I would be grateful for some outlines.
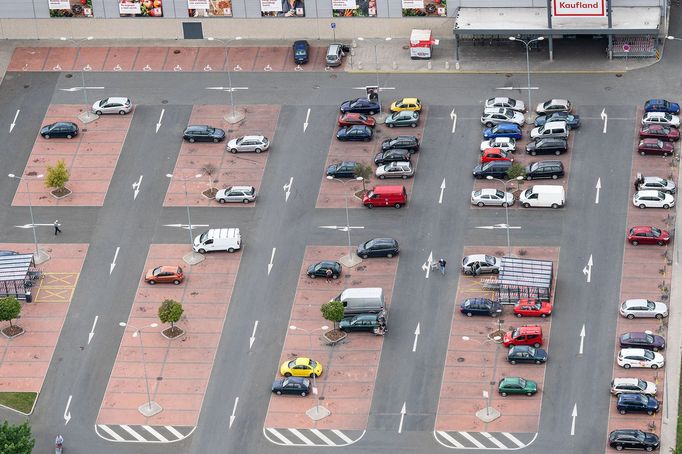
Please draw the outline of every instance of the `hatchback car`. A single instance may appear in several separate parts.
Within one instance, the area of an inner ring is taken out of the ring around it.
[[[491,127],[493,128],[486,128],[483,133],[483,139],[489,139],[501,137],[507,137],[519,140],[522,138],[522,133],[521,129],[518,125],[511,123],[504,123]]]
[[[526,299],[520,299],[514,306],[513,312],[515,316],[519,318],[524,317],[540,317],[544,318],[552,314],[552,304],[548,301],[544,300]]]
[[[460,306],[460,312],[468,317],[476,315],[495,317],[499,316],[502,312],[502,306],[499,302],[484,298],[468,298],[463,301]]]
[[[665,346],[665,339],[658,335],[652,334],[648,332],[627,332],[620,336],[619,340],[621,348],[641,348],[654,351],[664,350]]]
[[[332,279],[338,279],[340,276],[342,271],[342,267],[340,263],[335,261],[323,261],[310,265],[307,270],[307,274],[309,278],[323,277],[327,277],[327,271],[330,270]]]
[[[392,178],[399,178],[406,179],[414,175],[414,169],[409,161],[396,161],[377,167],[375,174],[379,179]]]
[[[480,148],[481,152],[488,148],[498,148],[511,153],[514,153],[516,148],[516,140],[512,138],[506,137],[499,137],[491,139],[482,141]]]
[[[563,99],[552,99],[542,103],[538,104],[535,111],[539,114],[548,114],[556,112],[571,112],[572,108],[570,101]]]
[[[546,351],[540,348],[524,345],[519,346],[515,346],[509,349],[507,356],[507,361],[513,365],[519,363],[530,363],[541,364],[546,362],[548,356]]]
[[[574,115],[564,111],[560,111],[545,115],[541,115],[537,117],[534,121],[534,125],[537,127],[542,126],[548,122],[558,121],[562,121],[566,123],[568,129],[578,129],[581,124],[580,118],[578,115]]]
[[[490,98],[485,101],[485,108],[490,108],[494,107],[501,108],[509,108],[516,111],[520,112],[524,112],[526,109],[524,102],[512,98],[506,97],[496,97],[494,98]]]
[[[269,149],[270,143],[267,137],[260,135],[249,135],[236,138],[229,141],[226,146],[226,150],[232,153],[243,152],[250,152],[261,153],[261,152]]]
[[[648,138],[658,139],[672,142],[680,140],[680,131],[672,127],[658,124],[649,124],[641,127],[639,133],[639,137],[643,139]]]
[[[391,163],[392,162],[401,162],[410,161],[411,155],[409,151],[405,149],[391,149],[389,150],[380,152],[376,154],[374,158],[374,162],[377,166]]]
[[[318,362],[309,358],[303,357],[299,357],[290,361],[286,361],[281,365],[280,370],[281,375],[288,377],[294,376],[299,377],[308,377],[313,378],[313,376],[318,377],[323,373],[323,366]]]
[[[618,396],[623,393],[636,393],[655,396],[657,392],[657,387],[655,383],[635,378],[614,378],[611,382],[611,394]]]
[[[508,161],[513,162],[513,157],[511,157],[511,153],[509,153],[497,148],[490,148],[485,150],[481,155],[480,160],[481,163],[485,163],[495,161]]]
[[[640,244],[655,244],[661,246],[668,244],[670,240],[670,234],[666,231],[653,226],[634,226],[628,231],[627,238],[628,242],[633,245],[636,246]]]
[[[472,174],[475,178],[480,179],[486,178],[489,176],[496,178],[503,179],[507,178],[507,174],[512,165],[512,161],[493,161],[482,164],[478,164],[472,171]]]
[[[337,67],[341,65],[343,57],[346,55],[346,52],[350,52],[350,47],[346,45],[339,43],[331,43],[328,47],[325,59],[327,66],[332,67]]]
[[[92,109],[93,112],[98,115],[107,114],[118,114],[123,115],[129,113],[132,109],[132,103],[130,99],[123,97],[110,97],[98,101],[93,104]]]
[[[639,191],[640,190],[653,190],[660,191],[672,194],[676,194],[676,186],[674,182],[670,180],[654,176],[642,176],[639,173],[635,182],[635,189]]]
[[[364,259],[371,257],[384,257],[391,258],[399,254],[399,246],[397,240],[390,238],[375,238],[363,243],[359,245],[356,252],[358,256]]]
[[[403,149],[407,150],[412,154],[413,154],[419,151],[420,146],[419,139],[415,136],[403,135],[392,138],[386,139],[382,142],[381,151],[387,151],[393,149]]]
[[[336,137],[339,141],[371,141],[373,134],[373,130],[367,126],[361,125],[352,125],[354,126],[343,127],[337,132]]]
[[[644,112],[664,112],[674,114],[680,114],[680,106],[678,103],[670,102],[666,100],[662,99],[650,99],[645,102],[644,107]]]
[[[562,138],[541,138],[527,144],[526,147],[526,153],[534,156],[538,154],[551,154],[560,155],[568,150],[567,140]]]
[[[616,407],[619,413],[623,415],[630,413],[645,413],[649,415],[655,414],[659,409],[659,403],[657,398],[638,393],[628,394],[630,393],[623,393],[618,396]]]
[[[289,378],[279,379],[274,381],[272,387],[272,392],[278,395],[287,394],[300,395],[304,397],[311,392],[311,383],[308,378],[298,377],[287,377]]]
[[[386,324],[385,315],[384,311],[377,313],[358,314],[353,316],[346,317],[339,322],[339,330],[346,332],[360,332],[358,331],[372,332],[381,326]]]
[[[190,125],[185,130],[183,134],[183,139],[189,141],[190,143],[199,142],[212,142],[217,143],[225,139],[226,136],[224,130],[206,125]]]
[[[249,203],[254,201],[257,195],[255,187],[251,186],[231,186],[220,190],[216,193],[215,198],[221,204],[233,202],[238,203]]]
[[[349,112],[373,115],[381,110],[379,104],[366,98],[357,98],[352,100],[346,101],[341,104],[340,109],[341,113],[345,113]]]
[[[617,450],[621,450],[625,449],[630,450],[641,450],[652,451],[659,448],[660,444],[660,439],[656,434],[635,429],[620,429],[612,431],[609,435],[609,446]]]
[[[668,308],[666,304],[645,299],[630,299],[624,301],[621,305],[619,311],[621,315],[629,319],[640,318],[652,318],[661,319],[668,316]]]
[[[617,364],[625,369],[636,368],[646,368],[657,369],[664,366],[664,357],[659,353],[640,348],[626,348],[619,351],[617,359]]]
[[[358,169],[358,165],[356,161],[342,161],[344,162],[334,163],[327,167],[326,172],[326,176],[331,176],[337,178],[355,178],[357,174]]]
[[[402,110],[404,111],[395,112],[390,115],[385,119],[385,123],[389,128],[398,127],[417,127],[419,120],[419,112],[406,110]]]
[[[481,207],[488,206],[500,206],[504,207],[514,205],[514,195],[510,192],[504,192],[496,189],[487,188],[471,191],[471,204]]]
[[[486,127],[491,127],[494,125],[502,123],[513,123],[522,126],[525,121],[523,114],[512,109],[500,108],[485,108],[480,120]]]
[[[305,40],[297,40],[292,44],[294,62],[297,64],[306,64],[309,60],[309,43]]]
[[[403,98],[403,99],[395,101],[391,104],[390,109],[392,112],[407,111],[421,111],[422,107],[421,102],[418,98]]]
[[[498,391],[502,397],[512,394],[523,394],[531,396],[537,392],[538,388],[536,382],[532,380],[528,380],[520,377],[508,377],[501,379],[498,385]]]
[[[461,272],[466,275],[483,274],[498,274],[501,266],[501,259],[496,257],[484,254],[475,254],[466,256],[462,260],[462,265]]]
[[[632,200],[634,205],[642,209],[647,208],[660,208],[669,209],[675,205],[675,199],[673,195],[661,191],[649,190],[642,190],[635,193]]]
[[[171,266],[159,266],[150,270],[148,270],[145,276],[145,282],[151,285],[155,285],[157,283],[171,283],[178,285],[184,280],[184,276],[182,268],[176,265]]]
[[[543,338],[542,327],[535,325],[526,325],[514,329],[505,333],[503,337],[503,345],[506,347],[512,347],[516,345],[531,345],[534,347],[539,348],[543,342]]]
[[[350,113],[341,114],[338,119],[339,126],[345,126],[362,125],[370,127],[375,127],[377,121],[372,117],[357,113],[349,112]]]
[[[526,180],[547,179],[549,178],[556,179],[564,176],[564,169],[562,161],[554,161],[548,160],[546,161],[539,161],[532,163],[526,167],[525,171],[526,175],[525,176]]]
[[[679,116],[667,113],[661,112],[648,112],[643,115],[641,122],[642,125],[657,124],[679,128],[680,126],[680,120]]]
[[[49,124],[42,127],[40,131],[41,136],[46,139],[55,138],[65,138],[70,139],[78,135],[79,131],[78,127],[75,123],[71,122],[58,122]]]
[[[657,155],[666,157],[674,153],[674,148],[672,143],[660,140],[661,139],[646,138],[648,139],[643,139],[639,142],[638,149],[639,154],[643,156],[648,155]]]

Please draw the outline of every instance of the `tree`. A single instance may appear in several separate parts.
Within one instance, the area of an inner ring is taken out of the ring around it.
[[[210,192],[214,187],[213,185],[216,181],[213,180],[213,176],[216,172],[218,170],[216,166],[211,163],[207,163],[199,170],[208,177],[208,187]]]
[[[63,189],[70,178],[70,173],[65,164],[65,160],[59,160],[55,166],[47,166],[46,176],[45,181],[45,186],[48,188]]]
[[[12,325],[12,320],[18,318],[21,311],[21,305],[15,297],[10,296],[6,297],[0,298],[0,321],[10,321],[10,328]],[[4,452],[1,449],[0,452]]]
[[[334,323],[334,329],[336,329],[336,324],[341,321],[344,317],[344,310],[343,303],[337,300],[333,300],[329,302],[322,305],[320,309],[322,314],[323,318]]]
[[[4,454],[31,454],[35,444],[35,440],[32,436],[30,427],[27,421],[17,426],[9,425],[8,421],[4,421],[3,425],[0,428],[0,452]]]
[[[356,174],[358,177],[362,177],[363,191],[366,192],[365,181],[371,178],[374,173],[373,169],[371,166],[361,163],[356,163]]]
[[[174,328],[174,323],[179,321],[184,311],[182,307],[181,303],[171,299],[167,299],[163,301],[158,310],[158,314],[159,318],[162,323],[171,323],[171,329]]]
[[[526,174],[524,166],[517,162],[514,162],[510,167],[507,172],[507,175],[509,179],[515,179],[520,176],[526,177],[525,176]]]

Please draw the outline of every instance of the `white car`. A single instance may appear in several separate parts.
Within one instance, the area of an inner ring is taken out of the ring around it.
[[[395,161],[384,165],[379,166],[376,170],[376,175],[379,179],[392,178],[399,178],[406,179],[414,175],[414,169],[409,161]]]
[[[498,148],[504,151],[514,153],[516,149],[516,139],[508,137],[499,137],[486,140],[482,141],[480,148],[481,153],[482,152],[489,148]]]
[[[243,152],[252,152],[259,153],[268,149],[270,145],[269,139],[261,135],[250,135],[248,136],[243,136],[229,141],[226,146],[226,150],[232,153]]]
[[[563,99],[551,99],[551,100],[538,104],[536,108],[536,112],[541,115],[549,114],[555,112],[571,112],[572,107],[570,101]]]
[[[486,206],[510,206],[514,204],[514,197],[512,193],[490,188],[479,189],[471,192],[471,204],[481,207]]]
[[[506,97],[494,97],[486,100],[485,105],[486,108],[496,107],[509,108],[516,111],[520,112],[524,112],[526,110],[524,102],[516,100],[512,98]]]
[[[222,204],[229,202],[248,203],[254,201],[257,195],[255,187],[251,186],[231,186],[216,192],[215,199]]]
[[[633,204],[641,209],[648,208],[660,208],[669,209],[675,205],[675,199],[673,195],[661,191],[651,190],[642,190],[636,192],[633,197]]]
[[[617,360],[618,365],[626,369],[635,368],[646,368],[657,369],[664,366],[664,358],[662,354],[645,349],[635,348],[628,348],[624,349],[621,349],[618,355]]]
[[[662,112],[646,112],[643,116],[641,122],[642,125],[657,124],[675,127],[676,128],[680,128],[680,120],[679,116],[668,113]]]
[[[629,319],[640,318],[652,318],[661,319],[668,316],[668,308],[666,304],[645,299],[630,299],[624,301],[621,305],[619,311],[621,315]]]
[[[118,114],[123,115],[129,113],[133,107],[131,100],[129,98],[121,97],[110,97],[98,101],[93,104],[92,109],[93,112],[98,115],[107,114]]]
[[[524,123],[524,117],[522,113],[506,108],[485,108],[482,116],[481,117],[481,123],[490,128],[491,127],[497,124],[504,123],[513,123],[522,126]]]
[[[635,378],[614,378],[611,383],[611,394],[618,396],[623,393],[642,394],[648,395],[654,397],[657,393],[657,387],[655,383]]]

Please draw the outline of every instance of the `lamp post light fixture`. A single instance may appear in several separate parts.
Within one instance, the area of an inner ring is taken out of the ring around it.
[[[362,260],[357,254],[353,254],[351,242],[351,236],[350,234],[351,228],[349,220],[348,193],[344,191],[345,195],[345,199],[346,223],[345,229],[347,233],[348,241],[348,256],[342,256],[339,260],[345,267],[351,268],[362,262]],[[345,184],[352,181],[364,181],[363,177],[357,177],[353,179],[347,180],[343,180],[336,178],[332,176],[327,176],[327,180],[336,181]]]
[[[191,220],[188,198],[187,181],[193,178],[199,178],[203,176],[202,174],[196,174],[196,175],[183,178],[169,174],[165,175],[170,179],[178,179],[182,181],[184,186],[185,203],[187,212],[188,222],[188,226],[189,242],[191,249],[190,253],[186,254],[183,258],[184,261],[190,265],[198,264],[206,258],[201,254],[194,252],[193,245],[192,225]]]
[[[235,108],[233,93],[234,91],[231,79],[231,72],[228,55],[228,44],[233,41],[238,41],[244,38],[240,36],[228,40],[224,40],[213,37],[207,37],[207,41],[217,41],[221,43],[225,50],[225,65],[227,69],[228,81],[228,89],[230,97],[230,101],[231,109],[229,114],[224,117],[227,122],[231,124],[237,123],[243,120],[245,116],[244,112],[238,111]]]
[[[358,37],[357,40],[362,41],[371,41],[374,47],[374,59],[376,75],[377,97],[377,101],[379,104],[379,115],[381,115],[381,107],[380,90],[381,90],[379,82],[379,71],[378,58],[377,43],[381,41],[388,42],[392,40],[392,37],[386,37],[382,39],[377,38],[377,39]]]
[[[152,323],[141,328],[137,328],[130,324],[125,322],[121,322],[118,324],[122,327],[129,327],[135,330],[132,337],[139,337],[141,353],[141,360],[142,360],[147,397],[147,403],[138,407],[138,411],[146,417],[150,417],[162,411],[162,407],[153,400],[152,402],[149,387],[149,382],[147,373],[146,362],[144,356],[144,349],[142,339],[142,329],[147,328],[155,328],[159,325],[156,323]]]
[[[34,177],[21,177],[11,173],[7,177],[25,182],[30,214],[32,231],[33,233],[35,250],[34,259],[34,263],[37,265],[45,262],[50,259],[49,255],[44,249],[39,249],[37,241],[36,229],[32,207],[31,194],[29,184],[29,180],[39,180],[43,178],[42,173]]]
[[[527,82],[528,96],[527,117],[526,122],[531,124],[532,108],[531,95],[530,72],[529,47],[531,43],[541,41],[545,39],[543,36],[530,40],[526,41],[515,37],[510,35],[509,40],[519,42],[525,45],[526,52],[527,68]]]
[[[316,397],[316,406],[311,408],[305,412],[312,420],[317,421],[329,416],[332,413],[327,409],[319,404],[319,394],[316,387],[316,377],[313,373],[313,393]],[[308,330],[291,324],[289,327],[293,332],[297,330],[302,331],[308,335],[309,343],[309,358],[313,357],[312,348],[312,334],[317,331],[326,331],[329,327],[325,325],[319,328]]]
[[[85,103],[85,108],[84,112],[78,115],[78,118],[85,124],[89,123],[99,118],[98,115],[91,111],[91,107],[88,101],[87,93],[87,89],[85,85],[85,80],[84,75],[85,71],[85,67],[81,67],[81,78],[82,82],[81,91],[83,92]],[[75,39],[64,37],[60,37],[60,41],[68,41],[72,43],[77,47],[76,62],[78,62],[81,51],[81,43],[85,41],[89,41],[94,39],[93,35],[88,37],[79,39]]]
[[[678,40],[682,41],[682,38],[678,38],[671,35],[670,35],[666,37],[669,40]]]
[[[508,211],[508,204],[505,205],[506,224],[505,225],[507,237],[507,241],[508,257],[511,257],[510,233],[510,229]],[[514,181],[520,181],[524,179],[522,175],[515,178],[506,181],[501,179],[495,178],[489,175],[485,178],[488,180],[495,180],[502,183],[504,187],[505,199],[507,192],[507,183]]]

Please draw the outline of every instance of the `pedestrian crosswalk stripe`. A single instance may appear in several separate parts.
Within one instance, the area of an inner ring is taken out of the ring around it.
[[[97,426],[106,432],[114,439],[118,441],[125,441],[125,439],[117,434],[116,432],[111,429],[106,425],[99,425]]]
[[[488,440],[500,448],[504,449],[508,448],[506,446],[490,434],[491,433],[485,432],[481,432],[481,434],[485,436]]]
[[[501,434],[505,436],[514,443],[520,448],[525,447],[526,445],[520,441],[510,433],[505,432],[501,432]]]
[[[153,427],[147,425],[143,425],[142,427],[159,440],[164,442],[168,442],[168,439],[167,439],[158,432],[152,428]]]
[[[313,433],[321,439],[326,443],[331,446],[335,446],[336,444],[322,433],[320,430],[316,429],[311,429],[312,434]]]
[[[463,445],[457,441],[446,432],[444,431],[439,431],[438,434],[440,435],[448,441],[457,448],[464,448],[464,445]]]
[[[121,425],[120,427],[133,436],[137,440],[142,442],[147,440],[129,427],[128,425]]]
[[[486,446],[481,443],[468,433],[466,432],[457,432],[462,436],[467,439],[477,447],[480,448],[486,448]]]
[[[341,431],[336,429],[333,429],[332,432],[347,443],[350,444],[354,442],[353,440],[352,440],[348,437]]]
[[[311,440],[304,436],[301,432],[294,428],[290,428],[289,431],[293,434],[300,438],[306,445],[312,445],[316,444],[311,441]]]
[[[277,431],[276,429],[272,428],[267,428],[268,431],[274,435],[283,443],[287,445],[293,445],[293,442],[292,442]]]

